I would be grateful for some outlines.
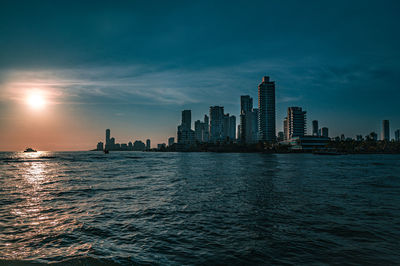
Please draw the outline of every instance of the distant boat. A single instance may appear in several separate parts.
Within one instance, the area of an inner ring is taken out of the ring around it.
[[[31,148],[27,148],[24,152],[28,153],[29,152],[37,152],[37,151]]]

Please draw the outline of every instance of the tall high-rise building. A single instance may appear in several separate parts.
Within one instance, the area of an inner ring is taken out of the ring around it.
[[[97,148],[97,151],[102,151],[103,149],[103,142],[98,142],[97,146],[96,150]]]
[[[287,113],[286,121],[287,127],[286,134],[286,139],[289,140],[293,138],[293,137],[304,136],[306,132],[306,111],[303,111],[301,107],[289,107]]]
[[[211,106],[209,111],[210,113],[210,140],[213,142],[222,141],[224,140],[223,129],[223,127],[224,107],[218,106]]]
[[[318,125],[318,120],[313,120],[312,123],[312,135],[314,136],[318,136],[319,132],[317,131],[319,130]]]
[[[175,138],[174,137],[170,137],[168,140],[168,146],[170,147],[174,144],[175,140]]]
[[[251,113],[252,128],[251,132],[252,136],[252,142],[257,143],[259,139],[259,109],[254,107]]]
[[[248,136],[251,131],[251,127],[250,114],[253,108],[253,99],[248,95],[242,95],[240,98],[240,108],[241,106],[240,115],[240,137],[241,135],[240,141],[244,143],[248,140],[249,136]]]
[[[289,118],[285,117],[283,122],[283,126],[284,132],[283,130],[284,136],[283,138],[285,141],[289,140],[288,125],[288,119]]]
[[[240,99],[241,101],[241,112],[239,113],[246,113],[252,111],[253,107],[253,99],[248,95],[242,95]]]
[[[110,150],[111,146],[110,145],[110,140],[111,136],[110,133],[110,129],[106,129],[105,144],[105,148],[106,150]]]
[[[228,132],[229,132],[229,138],[232,142],[233,141],[236,139],[236,117],[233,115],[229,117],[229,122],[230,128]]]
[[[106,129],[106,141],[109,141],[110,139],[110,129]]]
[[[209,136],[208,132],[209,130],[208,117],[206,114],[204,117],[204,122],[202,122],[199,120],[195,121],[195,140],[198,142],[208,142],[209,140]]]
[[[195,133],[191,128],[191,110],[186,110],[182,111],[182,121],[181,125],[178,126],[177,135],[177,140],[178,144],[189,145],[194,143],[195,141]]]
[[[204,142],[208,142],[210,138],[209,130],[210,126],[209,121],[209,117],[206,115],[204,115],[204,121],[205,127],[203,135],[203,140]]]
[[[229,113],[228,114],[224,114],[223,121],[223,136],[224,140],[229,141],[234,141],[236,138],[236,117],[234,116],[230,116]]]
[[[113,137],[111,138],[110,139],[109,144],[107,149],[109,150],[113,150],[118,149],[118,148],[115,142],[115,138]]]
[[[400,140],[400,129],[399,129],[395,131],[395,141],[399,142]]]
[[[183,110],[182,113],[182,120],[181,125],[183,129],[191,129],[191,110]]]
[[[381,140],[391,141],[390,140],[390,133],[389,120],[383,120],[382,127]]]
[[[241,96],[241,102],[240,125],[240,141],[243,143],[252,143],[258,141],[258,128],[259,130],[258,122],[259,110],[253,108],[253,99],[249,95]]]
[[[325,137],[329,137],[329,131],[327,127],[321,127],[323,128],[319,129],[319,136]]]
[[[261,83],[258,87],[258,98],[259,120],[259,136],[260,140],[265,141],[275,141],[276,137],[276,129],[275,98],[275,82],[270,80],[269,76],[264,76]]]
[[[150,150],[151,148],[151,141],[152,140],[148,139],[146,141],[146,150]]]

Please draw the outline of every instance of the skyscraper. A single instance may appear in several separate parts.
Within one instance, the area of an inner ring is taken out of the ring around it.
[[[234,116],[230,116],[229,113],[228,114],[224,114],[223,121],[223,136],[224,140],[230,141],[234,141],[236,138],[236,117]]]
[[[183,110],[182,113],[182,120],[181,125],[183,129],[191,129],[191,110]]]
[[[265,141],[275,141],[276,135],[276,126],[275,119],[276,121],[275,106],[275,82],[270,80],[268,76],[264,76],[261,83],[258,87],[258,98],[259,120],[259,134],[260,140]]]
[[[203,140],[204,142],[208,142],[210,137],[209,134],[209,126],[210,128],[209,121],[209,117],[206,115],[204,115],[204,127],[205,125],[203,136]]]
[[[97,151],[103,151],[103,142],[98,142],[97,146],[96,150],[97,148]]]
[[[319,132],[318,131],[319,127],[318,129],[318,120],[313,120],[312,123],[312,131],[313,129],[312,134],[314,136],[318,136]]]
[[[241,99],[241,114],[244,113],[250,112],[253,108],[253,99],[248,95],[242,95],[240,99]]]
[[[182,120],[181,125],[178,126],[177,135],[177,140],[178,144],[189,145],[194,143],[195,141],[195,133],[191,128],[191,110],[186,110],[182,111]]]
[[[329,131],[327,127],[322,127],[319,131],[319,135],[323,137],[329,137]]]
[[[236,140],[236,117],[232,115],[232,116],[229,117],[229,122],[230,126],[229,133],[229,139],[232,141]]]
[[[105,148],[106,150],[110,150],[111,146],[110,145],[110,136],[111,138],[110,133],[110,129],[106,129],[105,144]]]
[[[400,140],[400,129],[399,129],[395,131],[395,141],[399,142]]]
[[[289,140],[288,137],[289,137],[288,128],[288,119],[289,118],[285,117],[283,122],[283,126],[284,132],[283,130],[284,135],[283,138],[285,141]]]
[[[223,131],[223,123],[224,111],[224,107],[218,106],[211,106],[209,111],[210,113],[210,140],[213,142],[222,141],[224,140]]]
[[[248,95],[242,95],[240,98],[241,109],[240,112],[240,140],[243,144],[244,143],[249,139],[249,136],[251,131],[251,127],[250,112],[252,111],[253,107],[253,99]]]
[[[195,140],[198,142],[208,142],[209,139],[208,134],[209,127],[208,122],[208,116],[205,115],[204,122],[202,122],[199,120],[195,121]]]
[[[304,136],[306,132],[306,111],[303,111],[301,107],[289,107],[287,111],[286,124],[287,124],[286,135],[287,133],[286,139],[289,140],[293,138],[294,137],[300,136]]]
[[[150,150],[151,148],[151,141],[152,140],[148,139],[146,141],[146,150]]]
[[[389,120],[383,120],[382,127],[381,140],[391,141],[390,140],[390,133]]]
[[[258,142],[259,138],[259,109],[254,107],[251,113],[252,128],[251,132],[252,136],[252,142]]]
[[[258,119],[259,113],[258,109],[253,109],[253,99],[248,95],[242,95],[241,98],[241,102],[240,125],[240,141],[243,143],[252,143],[258,141]]]
[[[170,137],[168,140],[168,146],[170,147],[174,144],[175,140],[175,138],[174,137]]]

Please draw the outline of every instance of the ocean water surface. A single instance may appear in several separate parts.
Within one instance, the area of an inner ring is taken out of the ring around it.
[[[324,156],[308,154],[244,154],[111,152],[107,154],[96,152],[40,152],[36,153],[2,152],[0,156],[0,264],[15,265],[54,263],[77,265],[144,264],[175,265],[198,264],[293,264],[340,264],[400,265],[400,155],[362,155]]]

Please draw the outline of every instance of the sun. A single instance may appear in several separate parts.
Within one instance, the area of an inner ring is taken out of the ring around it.
[[[34,92],[30,94],[29,93],[27,100],[28,105],[32,108],[37,110],[42,109],[43,109],[46,104],[46,101],[42,94],[39,92]]]

